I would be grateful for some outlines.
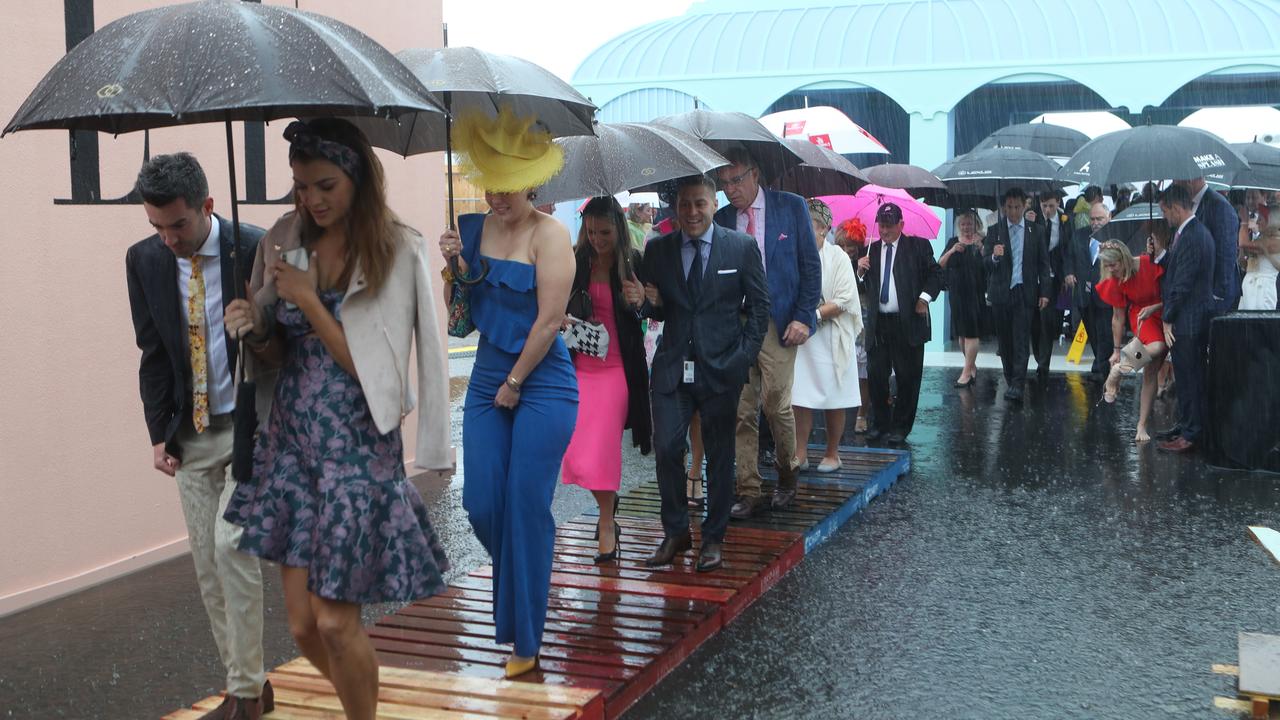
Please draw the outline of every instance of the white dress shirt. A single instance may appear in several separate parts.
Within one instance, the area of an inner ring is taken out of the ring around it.
[[[209,235],[194,256],[200,259],[205,288],[205,307],[207,363],[208,372],[207,387],[210,415],[228,414],[234,410],[235,396],[233,381],[229,367],[229,362],[224,324],[222,299],[219,224],[217,217],[211,215]],[[188,284],[192,273],[192,259],[177,258],[178,283],[184,340],[189,322],[188,312],[189,292]]]

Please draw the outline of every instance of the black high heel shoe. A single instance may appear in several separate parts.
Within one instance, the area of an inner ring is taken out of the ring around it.
[[[620,497],[619,493],[615,493],[613,504],[613,515],[615,519],[615,525],[618,512]],[[592,539],[598,541],[599,539],[599,520],[598,520],[594,530]]]
[[[594,564],[601,564],[614,561],[618,559],[620,548],[621,530],[620,525],[616,523],[616,516],[614,526],[615,546],[614,550],[608,553],[599,553],[594,556]]]

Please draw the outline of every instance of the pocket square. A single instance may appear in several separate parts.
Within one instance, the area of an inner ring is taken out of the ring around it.
[[[724,275],[737,273],[739,271],[736,269],[722,269],[717,271],[717,274]]]

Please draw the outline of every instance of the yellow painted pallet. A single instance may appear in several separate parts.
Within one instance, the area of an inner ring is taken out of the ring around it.
[[[604,699],[598,690],[469,677],[436,672],[386,667],[380,667],[378,717],[390,720],[473,720],[496,718],[518,718],[532,720],[588,720],[604,717]],[[341,705],[330,683],[305,659],[296,659],[267,674],[274,690],[275,710],[266,716],[272,720],[298,720],[343,719]],[[221,695],[201,700],[192,708],[168,714],[165,720],[195,720],[221,704]]]

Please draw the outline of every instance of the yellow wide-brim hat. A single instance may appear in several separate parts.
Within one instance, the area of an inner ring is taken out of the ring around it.
[[[564,161],[562,148],[554,143],[549,132],[533,128],[536,118],[532,116],[520,118],[504,105],[495,118],[480,111],[469,111],[459,115],[453,122],[453,139],[455,148],[460,154],[460,169],[470,182],[489,192],[515,192],[533,189],[543,185],[560,171]]]

